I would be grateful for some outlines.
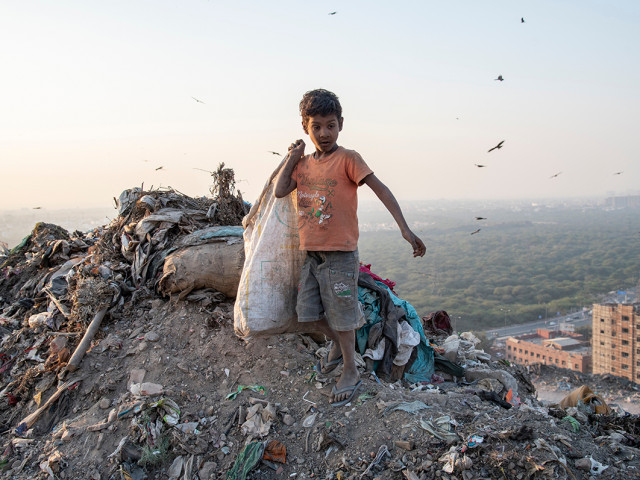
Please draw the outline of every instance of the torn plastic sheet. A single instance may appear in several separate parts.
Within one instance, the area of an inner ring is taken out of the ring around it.
[[[165,397],[149,405],[152,408],[158,408],[164,411],[165,413],[162,417],[165,422],[169,425],[174,426],[178,424],[180,417],[181,412],[179,407],[176,402],[168,398]]]
[[[420,418],[420,426],[425,430],[434,436],[450,444],[458,441],[459,439],[458,435],[452,428],[451,417],[447,415],[437,418],[432,421],[428,421]]]
[[[591,462],[591,466],[590,473],[593,475],[598,475],[600,474],[609,467],[608,465],[604,465],[601,463],[595,460],[591,457],[589,457]]]
[[[144,218],[135,226],[135,233],[138,239],[142,241],[146,236],[149,233],[155,229],[159,224],[166,223],[175,224],[180,223],[183,217],[202,213],[200,211],[189,209],[165,208]]]
[[[259,403],[248,408],[246,421],[241,426],[241,430],[244,435],[257,435],[263,437],[269,434],[273,422],[272,421],[273,417],[268,413],[266,409],[262,404]]]
[[[48,282],[47,287],[56,297],[60,297],[66,294],[67,290],[67,275],[71,272],[73,268],[84,261],[87,257],[86,254],[85,256],[75,257],[64,263],[56,272],[52,274]]]
[[[424,402],[416,400],[412,402],[402,402],[398,404],[387,407],[383,412],[384,417],[387,413],[399,410],[414,414],[422,410],[432,408],[431,406],[425,404]]]
[[[142,192],[142,188],[136,187],[134,188],[125,190],[121,193],[117,202],[118,212],[120,216],[128,213],[136,202]]]

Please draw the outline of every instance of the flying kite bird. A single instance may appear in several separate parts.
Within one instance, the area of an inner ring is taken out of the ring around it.
[[[161,167],[157,167],[155,170],[157,171],[163,169],[163,166],[159,166]]]
[[[487,166],[486,165],[478,164],[474,164],[475,166],[479,168],[483,168]]]
[[[488,150],[488,153],[496,149],[501,149],[503,145],[504,141],[505,140],[502,140],[495,146]]]
[[[43,207],[39,206],[37,207],[33,207],[33,209],[40,209]]]
[[[525,23],[525,20],[522,16],[521,19],[521,23]]]
[[[623,171],[621,171],[613,173],[613,175],[619,175],[623,173]]]
[[[337,11],[333,11],[333,12],[328,13],[328,15],[334,15],[338,12]]]
[[[191,98],[195,100],[196,102],[204,104],[206,103],[200,100],[195,97],[192,96]]]
[[[488,219],[486,217],[482,217],[476,216],[475,219],[478,220],[484,220]]]
[[[273,151],[268,151],[268,152],[278,156],[281,156],[281,154],[277,152]]]
[[[498,75],[498,77],[493,80],[502,81],[504,80],[504,79],[502,75]]]
[[[481,229],[478,229],[474,231],[469,234],[472,235],[479,233]]]
[[[548,178],[550,178],[550,179],[558,177],[562,172],[559,172],[555,174]]]

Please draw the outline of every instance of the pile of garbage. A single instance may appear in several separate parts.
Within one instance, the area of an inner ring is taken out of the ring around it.
[[[602,392],[607,403],[614,405],[620,404],[640,406],[640,385],[622,377],[617,377],[610,374],[586,374],[561,368],[551,365],[536,364],[529,367],[529,374],[532,380],[541,391],[542,389],[561,392],[565,395],[582,385],[587,384],[596,391]],[[638,410],[630,412],[638,414]]]
[[[334,408],[329,405],[330,392],[341,367],[326,375],[314,368],[330,346],[316,335],[288,334],[240,339],[233,331],[234,298],[243,264],[242,219],[249,207],[234,190],[232,171],[221,166],[214,177],[219,183],[212,198],[191,198],[173,190],[126,189],[117,200],[118,217],[110,224],[90,232],[68,232],[54,225],[38,223],[29,236],[0,260],[0,404],[0,477],[16,479],[259,479],[293,478],[352,479],[591,478],[637,477],[640,467],[640,419],[606,403],[604,392],[567,391],[567,400],[555,405],[539,402],[528,369],[491,356],[480,349],[476,335],[423,325],[433,356],[429,378],[377,374],[372,365],[376,348],[357,358],[363,384],[357,396],[346,407]]]

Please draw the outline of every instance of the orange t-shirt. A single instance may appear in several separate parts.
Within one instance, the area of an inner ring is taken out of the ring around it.
[[[301,250],[322,251],[356,251],[359,234],[357,214],[357,189],[365,177],[373,172],[357,152],[339,146],[336,151],[317,161],[312,154],[304,156],[295,167],[291,177],[297,182],[298,222]]]

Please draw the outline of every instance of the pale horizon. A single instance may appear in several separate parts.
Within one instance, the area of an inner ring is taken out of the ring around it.
[[[171,187],[190,196],[208,195],[212,172],[222,162],[235,170],[237,186],[246,201],[253,202],[281,158],[268,151],[284,152],[293,139],[304,138],[309,153],[312,146],[300,127],[298,103],[305,90],[325,87],[340,96],[345,122],[338,144],[358,151],[399,200],[494,200],[624,196],[640,194],[639,148],[635,139],[636,114],[640,109],[640,68],[634,60],[639,39],[640,4],[629,0],[606,4],[594,1],[488,2],[409,2],[401,4],[357,1],[324,5],[291,1],[232,3],[192,0],[182,2],[110,1],[30,1],[5,4],[0,19],[0,38],[5,47],[0,88],[4,106],[0,114],[1,210],[29,209],[106,208],[122,190],[144,185],[145,189]],[[374,198],[366,188],[360,193],[363,201]],[[504,139],[502,149],[486,152]]]

